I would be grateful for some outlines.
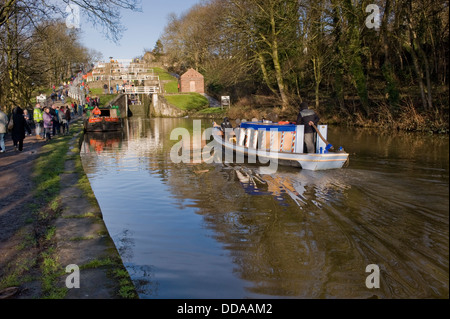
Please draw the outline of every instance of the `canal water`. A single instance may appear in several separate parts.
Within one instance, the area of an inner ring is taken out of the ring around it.
[[[449,298],[449,140],[447,136],[329,127],[328,140],[336,147],[342,146],[351,154],[348,168],[315,172],[280,166],[275,174],[263,175],[256,164],[174,162],[170,155],[179,140],[171,140],[171,133],[177,128],[192,133],[196,123],[191,119],[131,119],[126,121],[124,132],[86,134],[81,153],[82,162],[104,216],[104,220],[141,297],[145,299],[230,298]],[[210,127],[210,121],[202,120],[202,128]]]

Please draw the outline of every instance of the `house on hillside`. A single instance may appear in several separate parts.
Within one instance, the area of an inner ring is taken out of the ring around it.
[[[183,93],[195,92],[198,93],[205,93],[204,77],[202,74],[191,68],[185,73],[180,77],[179,84],[180,92]]]

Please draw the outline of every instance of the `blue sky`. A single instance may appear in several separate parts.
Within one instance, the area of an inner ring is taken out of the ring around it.
[[[143,54],[144,48],[153,49],[157,40],[161,35],[168,22],[168,18],[169,14],[174,13],[178,16],[183,13],[196,4],[201,2],[201,0],[170,0],[166,1],[152,0],[142,0],[142,12],[122,11],[122,24],[127,30],[123,32],[122,37],[117,44],[106,38],[100,27],[96,29],[87,22],[82,19],[81,29],[82,33],[81,38],[81,43],[86,47],[94,49],[102,53],[105,61],[111,56],[115,59],[130,59]]]

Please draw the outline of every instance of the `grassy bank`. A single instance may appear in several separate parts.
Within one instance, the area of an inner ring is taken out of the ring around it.
[[[99,106],[102,107],[107,105],[114,99],[119,95],[117,94],[104,94],[104,90],[100,88],[91,88],[90,91],[89,95],[92,97],[99,97]]]
[[[155,75],[159,76],[159,79],[162,83],[163,89],[162,87],[162,92],[169,93],[178,93],[178,82],[177,78],[173,76],[165,70],[164,69],[155,67],[156,68],[153,68]]]
[[[34,212],[35,217],[34,224],[36,239],[39,244],[39,261],[37,265],[41,272],[42,294],[41,298],[56,299],[64,298],[67,290],[56,285],[58,278],[63,275],[62,267],[58,262],[55,238],[56,230],[54,222],[60,215],[61,211],[61,199],[59,194],[61,190],[60,177],[64,170],[64,164],[67,159],[67,154],[70,137],[66,136],[54,140],[48,144],[43,147],[43,156],[38,157],[33,178],[35,189],[34,197],[36,201],[41,201],[39,209]]]
[[[199,111],[204,109],[208,107],[209,101],[205,97],[200,94],[196,93],[183,93],[185,94],[180,94],[166,95],[164,96],[167,101],[172,105],[182,110],[189,111]]]

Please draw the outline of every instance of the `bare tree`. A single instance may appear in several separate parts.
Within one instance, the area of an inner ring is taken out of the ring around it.
[[[140,0],[7,0],[2,3],[0,7],[0,27],[4,25],[14,14],[14,8],[19,8],[29,17],[31,21],[38,22],[42,18],[54,20],[60,19],[67,16],[66,8],[69,6],[70,8],[79,7],[81,16],[86,16],[93,25],[102,28],[107,38],[117,42],[125,28],[121,22],[121,10],[126,10],[141,11]]]
[[[29,103],[32,92],[39,85],[57,85],[70,76],[75,65],[86,64],[89,60],[89,51],[79,44],[77,30],[68,25],[67,21],[68,15],[76,13],[86,17],[93,25],[102,27],[106,37],[117,42],[125,28],[121,23],[121,10],[140,10],[140,0],[19,0],[5,0],[0,2],[0,103],[6,103],[10,108],[15,103],[25,104]],[[77,12],[66,11],[67,8],[78,8]]]

